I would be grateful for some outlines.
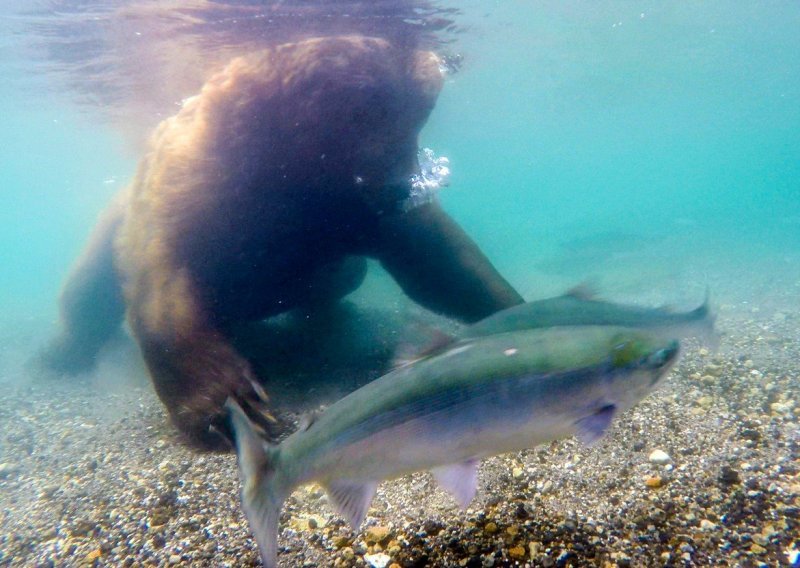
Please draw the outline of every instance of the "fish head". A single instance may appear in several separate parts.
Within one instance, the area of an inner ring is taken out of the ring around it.
[[[647,396],[667,374],[679,358],[680,346],[677,340],[664,341],[653,335],[637,333],[633,334],[622,334],[612,339],[608,376],[605,385],[606,396],[616,408],[617,412],[625,411]]]
[[[579,408],[582,415],[575,422],[576,434],[581,441],[589,445],[594,444],[604,436],[610,426],[613,419],[636,404],[650,393],[668,373],[678,360],[680,352],[679,342],[675,340],[665,341],[651,335],[624,332],[612,337],[608,360],[600,380],[591,391],[592,395]]]

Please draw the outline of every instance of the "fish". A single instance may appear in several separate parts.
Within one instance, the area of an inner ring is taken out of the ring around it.
[[[718,350],[720,338],[715,329],[716,315],[712,309],[708,289],[703,304],[691,310],[681,312],[666,308],[651,308],[628,304],[622,304],[596,299],[589,287],[581,284],[560,296],[527,302],[499,311],[452,334],[435,329],[428,330],[433,339],[421,348],[417,346],[400,345],[392,361],[393,367],[401,367],[438,353],[462,341],[495,334],[528,329],[548,328],[560,326],[614,326],[645,330],[664,339],[677,339],[696,338],[713,351]]]
[[[608,431],[614,418],[650,393],[678,360],[680,349],[678,340],[664,340],[642,331],[608,326],[562,327],[498,333],[462,341],[436,354],[390,372],[337,401],[278,445],[269,444],[234,400],[226,403],[237,452],[241,484],[241,502],[266,568],[277,567],[279,514],[284,502],[296,487],[315,481],[325,489],[332,509],[358,531],[380,482],[418,471],[430,470],[440,486],[453,495],[457,503],[465,509],[476,494],[479,461],[490,456],[517,451],[574,435],[587,444],[596,444]]]
[[[707,290],[703,304],[689,311],[679,312],[666,308],[650,308],[610,302],[596,299],[588,288],[580,286],[560,296],[521,304],[497,312],[463,329],[458,335],[458,339],[470,338],[517,330],[562,326],[581,326],[585,325],[614,326],[644,329],[661,336],[678,338],[697,337],[713,348],[718,340],[714,327],[716,317],[710,305],[710,295]]]

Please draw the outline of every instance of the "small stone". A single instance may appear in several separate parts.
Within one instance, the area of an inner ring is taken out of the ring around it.
[[[150,527],[157,527],[165,525],[170,519],[170,514],[166,508],[161,507],[156,509],[151,513],[149,523]]]
[[[516,525],[510,525],[510,526],[506,528],[506,533],[512,536],[516,536],[519,532],[519,527]]]
[[[364,556],[364,559],[371,568],[385,568],[389,563],[391,559],[389,556],[383,553],[379,553],[375,554],[368,554]]]
[[[389,528],[381,525],[369,527],[365,532],[364,539],[367,544],[383,544],[389,541],[391,536],[391,532]]]
[[[767,551],[764,547],[759,545],[755,543],[751,545],[750,550],[752,553],[760,555],[765,554]]]
[[[496,523],[492,522],[490,522],[485,525],[484,530],[485,532],[489,534],[493,534],[497,532],[498,530]]]
[[[785,400],[787,401],[772,403],[770,406],[771,411],[775,414],[787,414],[791,412],[795,405],[794,401],[790,400]]]
[[[526,554],[525,548],[519,545],[515,546],[508,550],[510,557],[519,560],[524,558]]]
[[[85,560],[86,563],[94,563],[94,561],[101,557],[102,553],[101,548],[96,548],[98,549],[93,550],[86,555]]]
[[[306,520],[307,527],[311,530],[322,529],[326,527],[327,523],[326,519],[320,516],[316,515],[309,515]]]
[[[335,548],[340,549],[345,547],[349,545],[351,541],[348,537],[339,535],[332,537],[331,541]]]
[[[696,400],[698,406],[702,408],[706,409],[711,407],[713,403],[713,398],[708,396],[703,396],[699,398]]]
[[[720,471],[718,478],[719,482],[725,485],[732,485],[740,483],[740,477],[738,472],[729,466],[723,466]]]
[[[515,467],[514,469],[513,467],[512,473],[513,477],[518,479],[522,477],[524,473],[523,469],[519,467]]]
[[[700,528],[703,530],[710,531],[715,529],[717,525],[713,522],[707,519],[702,519],[700,522]]]
[[[427,534],[431,536],[435,536],[439,534],[444,528],[444,524],[438,521],[431,519],[427,519],[423,524],[422,528]]]
[[[5,462],[0,464],[0,479],[5,479],[18,472],[19,471],[19,467],[11,463]]]
[[[648,488],[655,489],[660,488],[664,485],[664,481],[660,476],[657,475],[649,477],[645,480],[645,484]]]
[[[649,454],[648,461],[659,465],[665,465],[671,462],[671,457],[667,453],[660,449],[656,449]]]
[[[341,554],[342,552],[342,557],[346,560],[351,560],[355,557],[355,553],[353,549],[354,548],[348,547],[342,549]]]
[[[181,556],[176,554],[173,554],[169,556],[168,563],[172,565],[181,563]]]

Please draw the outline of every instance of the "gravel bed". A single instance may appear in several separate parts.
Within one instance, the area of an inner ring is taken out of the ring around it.
[[[716,354],[690,343],[681,362],[660,390],[618,420],[609,437],[590,449],[571,439],[483,462],[478,496],[467,511],[460,511],[426,472],[381,484],[362,531],[354,533],[332,513],[319,486],[300,488],[287,502],[281,518],[281,565],[286,567],[361,566],[391,567],[592,566],[787,566],[800,548],[800,312],[797,303],[800,281],[783,302],[755,308],[736,303],[720,305],[719,326],[726,335]],[[75,381],[4,382],[0,407],[0,566],[260,566],[257,551],[238,504],[238,479],[234,455],[197,454],[177,443],[159,402],[146,384],[108,391],[99,377]]]

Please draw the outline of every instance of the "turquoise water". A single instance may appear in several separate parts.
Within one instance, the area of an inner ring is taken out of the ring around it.
[[[452,185],[440,196],[448,209],[468,230],[503,272],[528,296],[539,296],[588,277],[613,288],[613,278],[596,262],[601,255],[661,246],[673,269],[707,255],[731,255],[746,263],[749,255],[797,253],[800,242],[800,54],[800,6],[793,2],[730,2],[697,4],[644,2],[535,2],[464,3],[459,22],[465,30],[451,48],[465,55],[463,70],[450,78],[422,140],[452,161]],[[60,280],[79,249],[96,214],[132,173],[137,153],[128,149],[123,133],[92,117],[91,107],[80,107],[46,70],[27,73],[37,65],[15,37],[6,37],[2,45],[3,82],[0,89],[4,120],[0,124],[1,190],[0,303],[6,317],[51,317]],[[571,250],[564,259],[564,243],[594,236],[607,240],[596,254]],[[4,13],[12,14],[18,3],[4,2]]]
[[[442,199],[499,263],[522,277],[527,258],[537,258],[552,241],[609,233],[678,238],[689,246],[679,264],[710,252],[732,254],[745,263],[758,244],[768,251],[796,253],[800,242],[800,74],[795,66],[800,56],[800,7],[792,3],[592,3],[546,2],[542,3],[497,3],[476,25],[482,32],[465,40],[469,60],[464,71],[445,92],[428,132],[443,153],[453,155],[454,187]]]
[[[403,480],[374,512],[380,524],[407,524],[408,538],[416,537],[432,517],[461,530],[439,536],[440,550],[449,550],[452,533],[465,542],[476,537],[473,514],[515,524],[521,490],[536,519],[550,519],[550,528],[524,526],[525,546],[548,540],[574,512],[605,525],[604,545],[580,560],[595,565],[606,552],[630,554],[634,566],[654,565],[663,552],[647,542],[651,508],[674,498],[677,513],[658,527],[675,562],[685,551],[685,534],[695,535],[696,563],[765,566],[779,558],[797,558],[798,448],[798,331],[800,302],[800,3],[793,1],[583,1],[471,0],[458,3],[457,28],[443,49],[463,56],[462,69],[449,77],[420,142],[451,161],[451,184],[439,193],[443,204],[526,300],[549,297],[586,282],[612,301],[694,308],[709,289],[723,342],[718,353],[691,344],[666,386],[622,420],[613,440],[598,449],[575,449],[571,442],[485,464],[481,480],[486,499],[465,515],[446,504],[427,508],[418,478]],[[39,50],[24,0],[0,0],[0,375],[1,394],[0,485],[0,565],[42,565],[119,565],[122,557],[172,564],[171,553],[216,550],[204,566],[257,560],[236,499],[239,487],[232,456],[201,456],[176,441],[133,343],[115,342],[86,381],[43,381],[25,364],[56,329],[58,291],[100,211],[132,177],[142,152],[141,138],[176,106],[164,96],[189,96],[198,89],[160,88],[172,72],[191,76],[192,39],[174,36],[182,50],[160,49],[150,85],[116,105],[67,88],[70,79]],[[421,315],[388,276],[372,263],[368,280],[350,299],[370,309],[352,338],[338,332],[333,350],[344,351],[341,374],[316,369],[315,346],[293,337],[288,375],[299,365],[303,391],[288,389],[287,400],[302,406],[355,387],[380,371],[369,357],[396,340],[400,325]],[[154,530],[144,522],[165,485],[181,494],[182,515],[211,517],[202,530],[182,521]],[[726,501],[729,488],[718,489],[722,465],[742,474],[742,492],[759,486],[771,496]],[[125,52],[141,21],[112,28],[109,44]],[[307,550],[308,566],[332,562],[334,552],[323,538]],[[774,530],[768,557],[750,548],[767,519]],[[651,449],[670,450],[676,469],[658,469],[646,460]],[[661,473],[671,484],[661,493],[647,493],[643,479]],[[313,498],[303,496],[293,507],[306,513],[331,515]],[[67,11],[37,16],[39,23],[69,22]],[[285,542],[311,542],[300,528],[280,536]],[[168,486],[176,463],[189,485]],[[697,535],[702,520],[716,527],[708,539]],[[554,559],[573,544],[549,542]],[[501,552],[496,534],[480,553]],[[645,524],[617,533],[619,520]],[[480,556],[462,551],[448,566]],[[56,3],[74,8],[94,3],[70,0]],[[314,372],[337,387],[312,383]],[[281,399],[281,385],[268,385],[274,398]],[[223,60],[236,46],[226,45],[217,53]],[[144,544],[155,536],[164,541],[154,549]],[[127,525],[106,514],[111,507]]]

